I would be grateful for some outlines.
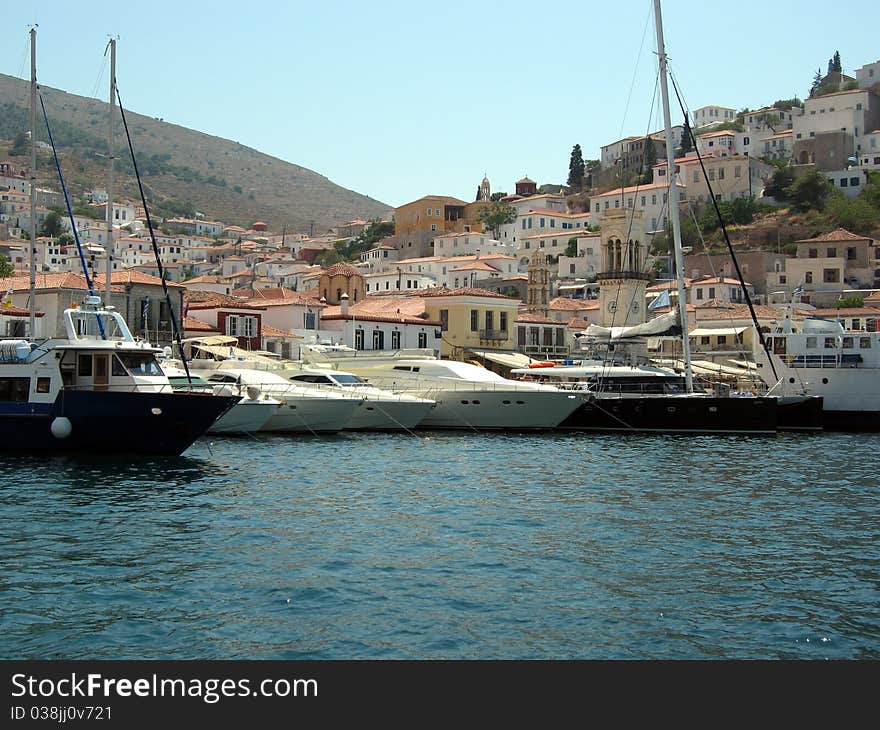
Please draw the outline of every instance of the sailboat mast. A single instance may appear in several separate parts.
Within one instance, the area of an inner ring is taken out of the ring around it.
[[[116,39],[111,38],[109,43],[110,51],[110,85],[109,89],[110,103],[108,125],[108,151],[109,165],[107,187],[107,239],[105,247],[106,255],[105,303],[110,304],[112,264],[112,252],[114,247],[113,234],[113,228],[114,172],[114,121],[116,93],[115,89],[116,79],[115,73],[116,51]]]
[[[30,277],[29,288],[29,337],[35,337],[36,306],[35,300],[36,278],[36,262],[35,251],[37,243],[36,206],[36,116],[37,91],[36,70],[36,28],[32,27],[30,31],[31,61],[30,131],[31,154],[30,167],[30,210],[29,273]]]
[[[693,375],[688,330],[686,293],[684,282],[684,265],[682,248],[679,209],[675,185],[674,149],[667,80],[667,62],[663,34],[660,0],[654,0],[654,9],[662,103],[664,116],[667,165],[667,179],[669,187],[667,196],[669,215],[672,222],[676,271],[678,282],[678,301],[680,322],[682,330],[682,347],[685,366],[686,388],[688,393],[693,393]]]

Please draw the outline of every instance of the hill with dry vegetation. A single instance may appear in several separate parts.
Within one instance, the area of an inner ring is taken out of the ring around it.
[[[331,226],[352,220],[386,216],[391,206],[342,187],[315,172],[226,139],[216,137],[126,110],[126,115],[151,209],[164,203],[171,208],[187,203],[205,216],[247,228],[256,220],[264,220],[274,230],[322,232]],[[108,103],[40,86],[56,142],[59,148],[66,182],[74,196],[106,185],[106,167]],[[0,157],[27,165],[28,157],[8,157],[16,138],[29,128],[29,83],[0,73]],[[121,123],[116,123],[117,193],[138,200],[138,193]],[[44,152],[38,165],[40,185],[60,189],[50,155]],[[44,124],[40,118],[37,139],[47,140]]]

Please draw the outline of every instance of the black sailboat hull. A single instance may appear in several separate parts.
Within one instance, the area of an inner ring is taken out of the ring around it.
[[[823,411],[823,396],[802,395],[804,396],[779,396],[777,408],[777,426],[779,430],[810,431],[818,431],[823,430],[826,420],[825,416],[827,412]]]
[[[691,395],[597,396],[591,399],[560,424],[559,428],[569,430],[674,433],[740,433],[773,434],[777,428],[777,402],[775,398],[761,397],[720,397],[695,394]]]
[[[41,407],[37,404],[19,403],[16,409],[0,408],[0,449],[20,451],[141,454],[150,455],[180,455],[222,415],[237,403],[238,397],[217,396],[208,394],[62,390],[53,404]]]
[[[823,417],[825,430],[858,432],[863,431],[876,432],[880,431],[880,411],[846,411],[824,410]]]

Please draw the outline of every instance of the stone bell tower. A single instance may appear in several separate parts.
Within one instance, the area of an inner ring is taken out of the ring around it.
[[[484,202],[491,202],[491,190],[490,183],[487,177],[487,174],[484,174],[484,177],[481,183],[480,188],[480,194],[479,201]]]
[[[600,288],[599,297],[602,325],[608,327],[631,326],[645,322],[646,289],[649,277],[645,267],[648,250],[645,240],[645,230],[641,211],[628,208],[605,210],[601,221],[602,253],[601,272],[597,277]]]
[[[546,254],[540,250],[536,250],[532,254],[528,269],[527,309],[529,313],[549,318],[550,284],[550,269]]]

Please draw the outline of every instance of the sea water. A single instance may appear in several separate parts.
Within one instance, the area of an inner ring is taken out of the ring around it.
[[[711,437],[562,434],[481,434],[463,433],[343,434],[333,437],[271,436],[201,439],[180,458],[147,459],[4,455],[0,471],[0,659],[231,658],[275,659],[438,658],[880,658],[880,495],[876,467],[880,436],[841,434]]]

